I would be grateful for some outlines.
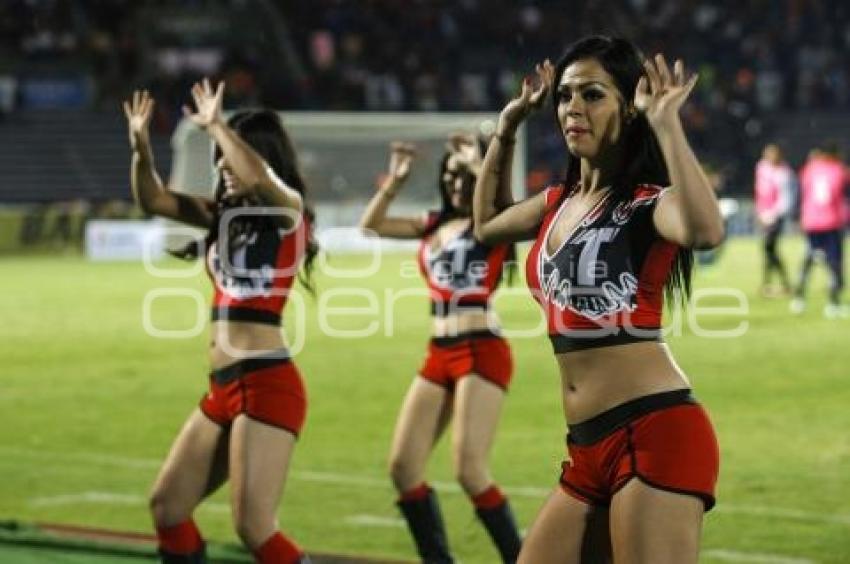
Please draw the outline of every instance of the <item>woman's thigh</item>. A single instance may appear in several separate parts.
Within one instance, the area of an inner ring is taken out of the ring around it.
[[[417,486],[422,477],[427,460],[434,446],[444,430],[451,416],[452,411],[450,395],[446,389],[423,378],[417,377],[410,386],[397,419],[390,455],[393,477],[400,492]]]
[[[274,531],[277,510],[281,497],[296,439],[295,435],[287,430],[254,420],[247,416],[241,415],[234,420],[231,431],[230,454],[231,500],[233,505],[234,519],[237,523],[247,520],[269,524],[269,534]]]
[[[610,523],[614,557],[617,564],[696,564],[698,560],[699,543],[705,506],[704,500],[692,495],[675,493],[651,487],[634,477],[613,497],[610,510]]]
[[[154,518],[160,526],[174,525],[189,517],[194,509],[202,499],[214,491],[226,480],[228,473],[228,431],[206,417],[200,410],[196,409],[189,417],[175,439],[168,455],[154,483],[153,490]]]
[[[558,486],[550,496],[537,516],[524,540],[518,563],[523,564],[579,564],[583,562],[603,563],[608,561],[604,555],[595,561],[587,558],[588,552],[593,552],[595,547],[587,546],[589,540],[604,547],[605,531],[596,530],[600,526],[605,527],[604,511],[590,506],[567,494]]]

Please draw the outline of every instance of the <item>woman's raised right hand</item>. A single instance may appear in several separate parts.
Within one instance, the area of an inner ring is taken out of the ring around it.
[[[131,148],[134,152],[148,151],[150,147],[149,126],[155,103],[153,99],[149,94],[147,90],[141,91],[133,91],[131,100],[123,102],[123,109],[128,122],[129,136],[129,141]]]
[[[405,181],[409,175],[412,163],[416,150],[415,145],[409,143],[397,142],[393,142],[390,146],[390,157],[388,169],[388,174],[395,184],[399,184]]]
[[[538,109],[543,105],[546,96],[553,84],[555,69],[551,62],[547,58],[543,63],[537,64],[535,68],[537,81],[528,76],[523,80],[520,94],[506,105],[501,112],[497,129],[497,135],[512,135],[521,122],[533,111]]]

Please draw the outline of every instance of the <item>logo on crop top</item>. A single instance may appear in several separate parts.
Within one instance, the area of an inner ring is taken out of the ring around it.
[[[273,289],[275,276],[274,255],[264,252],[262,245],[256,245],[256,234],[252,234],[254,238],[230,253],[230,269],[226,270],[239,272],[239,277],[223,269],[216,242],[210,250],[211,270],[218,286],[231,297],[239,299],[246,299],[258,297],[269,297]]]
[[[605,253],[604,260],[600,260],[600,249],[614,241],[621,228],[617,227],[604,227],[587,230],[565,245],[551,259],[541,252],[539,266],[539,276],[542,293],[546,300],[562,311],[569,310],[593,320],[622,311],[633,311],[635,307],[638,280],[627,266],[623,255],[615,252]]]
[[[438,286],[455,290],[481,288],[487,276],[489,267],[486,258],[481,258],[475,241],[465,237],[459,237],[449,241],[440,251],[432,256],[429,249],[428,259],[429,275],[434,284]]]
[[[616,206],[612,212],[612,220],[615,225],[624,225],[628,222],[639,207],[651,205],[658,196],[660,192],[644,192],[637,195],[631,200],[621,202]]]
[[[547,301],[564,311],[568,309],[580,315],[594,320],[623,311],[633,311],[635,307],[634,300],[639,282],[632,273],[626,272],[621,273],[617,281],[607,280],[598,287],[578,287],[572,284],[569,279],[558,279],[557,267],[553,267],[546,278],[541,279],[543,291]]]

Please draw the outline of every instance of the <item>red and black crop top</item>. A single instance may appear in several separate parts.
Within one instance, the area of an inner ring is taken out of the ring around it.
[[[221,257],[218,243],[214,242],[207,251],[206,266],[214,287],[212,321],[224,320],[250,322],[276,325],[280,324],[282,311],[307,248],[309,232],[307,221],[302,217],[294,228],[287,229],[271,227],[249,232],[240,236],[243,240],[232,245],[228,256]]]
[[[534,297],[544,309],[550,338],[556,353],[639,341],[660,339],[664,286],[680,247],[661,238],[655,229],[652,218],[655,206],[663,191],[659,186],[638,185],[628,199],[615,202],[611,192],[588,212],[552,256],[546,249],[552,226],[570,201],[569,195],[557,206],[566,187],[558,185],[546,189],[546,212],[536,240],[529,253],[526,265],[527,282]]]
[[[431,296],[431,310],[433,315],[442,316],[464,311],[489,308],[489,301],[499,284],[509,247],[505,245],[488,246],[476,240],[471,225],[453,237],[436,250],[432,249],[433,236],[440,213],[431,212],[426,221],[426,236],[422,238],[418,254],[420,271],[425,279]]]

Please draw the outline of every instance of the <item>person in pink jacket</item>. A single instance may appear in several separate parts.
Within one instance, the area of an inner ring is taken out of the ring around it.
[[[822,150],[812,152],[800,173],[801,195],[801,228],[806,235],[808,244],[799,282],[791,306],[792,313],[802,313],[805,308],[805,292],[810,272],[817,254],[823,254],[830,272],[829,301],[824,310],[824,315],[829,318],[846,317],[850,312],[840,304],[840,295],[843,288],[843,267],[842,244],[847,208],[845,189],[850,178],[850,172],[841,160],[837,146],[833,143],[826,143]]]
[[[756,219],[764,234],[764,263],[761,292],[765,297],[772,297],[781,293],[788,295],[792,292],[787,271],[778,251],[778,243],[783,227],[784,222],[791,207],[794,172],[784,159],[781,150],[778,145],[771,143],[764,147],[761,158],[756,165],[754,183],[754,195]],[[782,286],[778,289],[770,284],[774,272],[778,273]]]

